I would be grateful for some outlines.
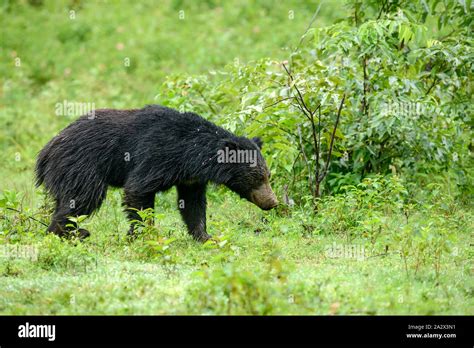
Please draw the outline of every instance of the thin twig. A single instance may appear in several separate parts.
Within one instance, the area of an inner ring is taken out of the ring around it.
[[[323,2],[321,2],[312,17],[311,20],[308,25],[297,46],[293,52],[293,53],[297,51],[302,43],[305,37],[305,36],[313,24],[320,10],[322,3]]]
[[[319,163],[321,147],[321,107],[319,108],[318,117],[318,137],[319,151],[317,151],[317,155],[315,167],[316,167],[315,174],[316,174],[316,178],[319,178],[320,173],[319,172],[320,165]],[[318,189],[319,191],[319,186]]]
[[[282,63],[282,65],[284,68],[289,77],[291,82],[293,82],[293,85],[297,91],[298,97],[296,98],[298,103],[301,105],[304,112],[308,119],[311,120],[312,112],[308,107],[304,101],[304,99],[297,85],[296,84],[294,79],[293,76],[284,63]]]
[[[304,150],[304,148],[302,140],[301,129],[300,125],[298,125],[298,131],[300,143],[301,151],[303,155],[303,157],[308,167],[308,173],[309,177],[310,187],[311,192],[314,192],[313,177],[312,179],[311,171],[311,167],[309,163],[308,159]]]
[[[400,254],[400,252],[396,251],[392,252],[389,252],[373,255],[366,257],[369,258],[378,257],[382,256],[386,256],[392,254]]]
[[[215,109],[213,107],[208,101],[203,94],[202,91],[198,90],[197,91],[198,93],[207,105],[212,112],[217,115],[217,113]]]
[[[362,63],[363,69],[363,93],[362,106],[362,110],[361,110],[363,115],[368,116],[368,103],[367,99],[368,85],[367,63],[367,57],[365,56],[364,55]]]
[[[295,158],[293,163],[292,166],[292,173],[293,173],[291,186],[293,189],[295,182],[296,178],[296,174],[295,167],[301,153],[301,151],[300,151]]]
[[[284,132],[289,135],[293,137],[296,137],[296,135],[290,131],[282,127],[276,123],[274,122],[269,121],[267,122],[261,121],[257,119],[254,119],[252,120],[261,124],[266,124],[268,123]],[[308,143],[305,139],[304,141],[307,143]]]
[[[432,89],[435,85],[438,79],[438,78],[436,75],[431,85],[426,92],[425,95],[426,96],[430,93]]]
[[[320,174],[322,175],[319,181],[321,182],[327,174],[329,169],[329,166],[331,158],[335,135],[338,125],[342,109],[345,99],[345,94],[344,94],[340,103],[334,127],[331,137],[330,143],[327,160],[326,163],[324,172]]]
[[[320,144],[317,139],[316,134],[316,128],[314,120],[314,113],[321,107],[320,103],[313,113],[311,113],[311,124],[312,134],[315,150],[316,163],[317,163],[319,159],[320,149]],[[318,186],[316,186],[316,191],[311,194],[319,196],[319,192],[315,192],[318,191]],[[314,177],[318,178],[318,173],[316,172]]]
[[[322,3],[323,2],[321,2],[313,15],[303,35],[302,35],[298,44],[295,48],[291,53],[289,58],[290,62],[290,65],[289,70],[291,71],[293,64],[293,55],[296,51],[297,52],[301,45],[304,40],[307,33],[315,21],[318,14],[320,10]]]
[[[29,216],[27,215],[26,217],[35,221],[47,227],[49,226],[45,223],[31,216]],[[6,207],[7,210],[9,210],[22,214],[24,213],[20,210],[15,209],[10,207]]]
[[[354,18],[355,26],[358,27],[358,23],[357,8],[358,3],[357,0],[354,6]]]
[[[263,109],[264,110],[268,108],[276,105],[284,101],[290,100],[296,98],[294,97],[286,97],[288,98],[284,98],[277,101],[271,104],[264,106]]]
[[[379,20],[383,12],[386,5],[387,5],[387,1],[384,1],[381,8],[379,13],[377,17],[377,20]]]

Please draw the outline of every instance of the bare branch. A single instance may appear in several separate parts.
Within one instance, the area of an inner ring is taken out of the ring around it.
[[[321,145],[321,107],[319,107],[318,112],[319,110],[318,117],[318,140],[319,148],[317,152],[317,155],[315,167],[315,175],[318,179],[319,181],[319,174],[320,176],[319,169],[319,163],[320,153],[319,153],[321,148],[320,143]],[[317,186],[317,193],[319,196],[319,186]]]
[[[315,168],[318,168],[318,163],[320,155],[320,149],[321,151],[320,143],[317,138],[317,132],[314,120],[314,113],[312,113],[311,116],[311,122],[312,136],[314,144],[314,152],[315,156],[316,164]],[[319,196],[319,192],[316,186],[316,191],[311,193],[313,193],[313,195]],[[316,113],[316,110],[320,109],[321,105],[320,103],[315,110]],[[318,174],[319,173],[315,172],[315,178],[318,178]],[[319,118],[318,121],[319,123]]]
[[[319,182],[323,182],[322,181],[326,176],[328,172],[331,159],[332,151],[334,143],[334,140],[336,132],[339,122],[340,116],[345,99],[345,94],[344,94],[341,101],[339,106],[335,123],[333,131],[331,136],[327,159],[324,171],[318,179]]]
[[[297,99],[298,103],[302,106],[302,110],[303,109],[305,114],[310,120],[313,114],[312,112],[305,103],[304,100],[304,99],[297,85],[296,84],[294,79],[293,76],[284,63],[282,63],[282,65],[284,68],[290,79],[290,81],[294,83],[293,86],[294,86],[296,90],[298,95],[296,99]]]
[[[276,105],[284,101],[290,100],[296,98],[294,97],[286,97],[288,98],[284,98],[277,101],[271,104],[264,106],[263,109],[264,110],[271,107]]]
[[[435,78],[434,78],[432,83],[425,93],[425,96],[429,94],[435,85],[438,81],[438,77],[436,75]]]
[[[378,15],[377,18],[377,20],[379,20],[381,16],[384,11],[386,4],[387,6],[387,1],[385,1],[383,2]]]
[[[367,58],[368,57],[364,56],[362,61],[363,75],[363,93],[361,109],[362,114],[366,117],[368,116],[368,112],[369,108],[367,97],[368,89],[368,84],[367,63]]]
[[[307,164],[308,170],[309,181],[310,185],[310,189],[313,194],[314,191],[313,179],[312,176],[311,171],[311,167],[305,152],[304,149],[301,132],[301,128],[299,124],[298,127],[298,131],[300,143],[301,151],[306,164]]]
[[[47,227],[49,226],[45,223],[37,219],[32,216],[24,215],[28,218],[45,226]],[[6,207],[7,210],[10,210],[18,213],[23,214],[23,212],[19,210],[9,207]]]

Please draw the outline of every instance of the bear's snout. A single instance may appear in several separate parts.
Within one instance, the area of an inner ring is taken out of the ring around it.
[[[251,201],[259,207],[264,210],[268,210],[272,209],[278,205],[278,201],[268,182],[266,182],[255,190],[251,191],[250,195]]]

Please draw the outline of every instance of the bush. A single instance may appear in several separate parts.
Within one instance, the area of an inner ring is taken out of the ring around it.
[[[262,136],[268,144],[264,150],[269,165],[276,173],[276,182],[281,188],[287,185],[296,197],[301,198],[308,192],[318,198],[322,193],[339,192],[346,184],[357,185],[364,178],[373,174],[401,173],[414,180],[417,173],[431,173],[450,172],[457,185],[464,190],[473,190],[467,182],[472,178],[472,132],[469,123],[473,52],[468,26],[472,21],[471,11],[459,2],[433,0],[400,7],[396,1],[380,9],[379,2],[349,2],[356,16],[327,27],[310,29],[303,36],[299,45],[285,62],[265,59],[250,63],[229,65],[224,70],[193,77],[170,77],[161,88],[160,98],[170,106],[199,113],[241,134]]]

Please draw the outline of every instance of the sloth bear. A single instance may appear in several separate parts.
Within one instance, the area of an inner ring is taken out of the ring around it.
[[[269,184],[270,173],[260,151],[263,144],[259,138],[250,139],[237,136],[191,112],[182,113],[173,109],[156,105],[151,105],[141,109],[124,110],[102,109],[83,116],[65,128],[46,145],[38,155],[36,166],[37,187],[42,184],[55,199],[56,205],[48,231],[65,237],[78,227],[68,218],[91,214],[98,209],[105,198],[108,186],[124,188],[124,206],[131,223],[129,234],[133,235],[136,222],[141,220],[137,210],[154,207],[155,193],[177,186],[178,207],[190,234],[198,241],[205,241],[210,238],[206,231],[206,184],[210,182],[223,185],[266,211],[273,208],[279,203]],[[84,229],[78,229],[80,239],[89,236],[89,232]]]

